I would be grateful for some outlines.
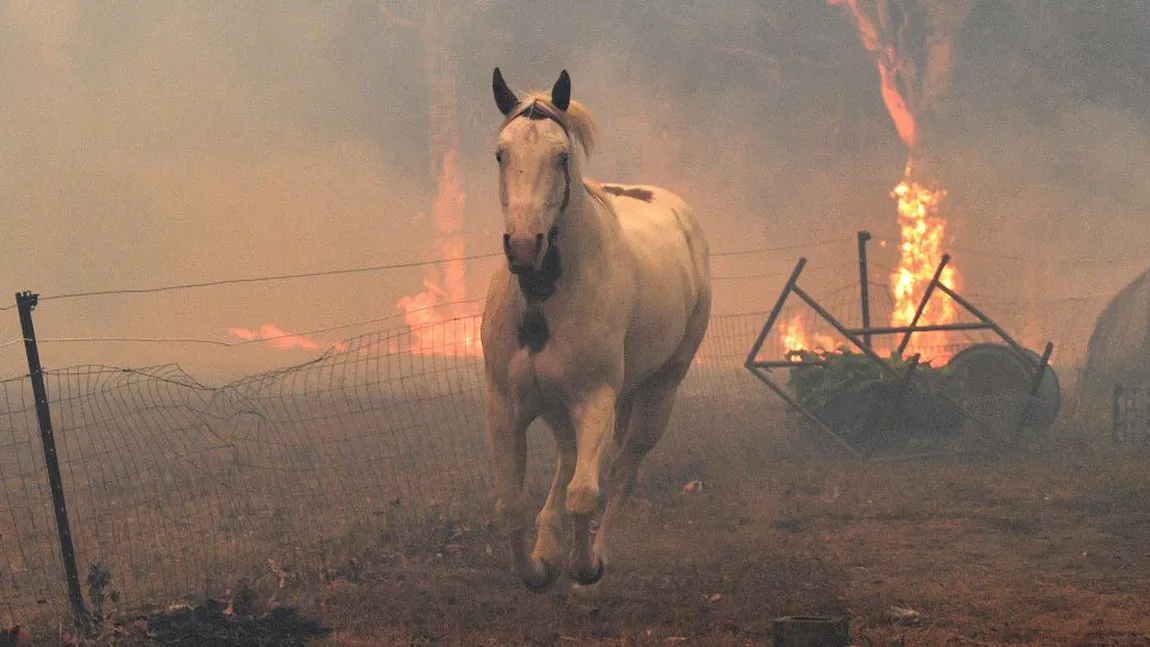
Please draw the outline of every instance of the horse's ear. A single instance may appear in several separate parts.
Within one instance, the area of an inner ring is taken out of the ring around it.
[[[571,93],[571,82],[567,71],[563,69],[551,92],[551,103],[557,108],[562,111],[566,111],[569,105]]]
[[[492,86],[496,105],[503,115],[506,116],[519,105],[519,99],[507,85],[503,77],[499,68],[495,67],[494,69]]]

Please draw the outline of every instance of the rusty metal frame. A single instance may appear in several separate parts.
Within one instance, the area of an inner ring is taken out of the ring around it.
[[[903,334],[896,351],[901,358],[914,332],[991,330],[1035,371],[1028,399],[1015,434],[1015,442],[1020,441],[1032,414],[1033,402],[1039,390],[1053,351],[1053,342],[1048,342],[1037,364],[1029,352],[992,319],[955,291],[941,282],[941,274],[951,258],[949,254],[944,254],[926,289],[909,326],[871,326],[869,320],[869,297],[866,255],[866,243],[870,238],[869,232],[859,232],[858,239],[860,274],[860,293],[864,320],[862,328],[849,328],[841,322],[797,283],[808,261],[804,256],[798,260],[748,354],[744,364],[745,368],[796,411],[855,458],[869,460],[866,456],[801,403],[771,378],[770,369],[783,368],[793,370],[798,368],[826,365],[822,360],[757,360],[768,337],[775,326],[790,295],[796,295],[856,348],[902,384],[898,394],[900,402],[919,363],[919,354],[909,358],[906,371],[901,375],[872,349],[871,336]],[[934,325],[917,325],[936,289],[976,318],[977,322]],[[869,410],[865,425],[871,423]]]

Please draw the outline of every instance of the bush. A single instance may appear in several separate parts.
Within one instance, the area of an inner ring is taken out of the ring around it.
[[[825,407],[834,396],[857,388],[866,383],[896,381],[906,374],[909,364],[903,357],[893,356],[884,359],[883,363],[892,370],[885,370],[883,365],[863,353],[855,353],[845,347],[834,351],[789,351],[786,358],[806,362],[822,362],[817,365],[799,366],[790,370],[789,384],[799,402],[810,411],[816,412]],[[950,372],[947,367],[935,367],[927,363],[920,363],[915,370],[914,380],[929,391],[936,393],[943,391]]]

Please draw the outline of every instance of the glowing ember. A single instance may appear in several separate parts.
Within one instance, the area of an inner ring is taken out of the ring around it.
[[[891,275],[894,304],[891,320],[892,326],[909,326],[912,321],[925,291],[942,259],[947,224],[938,214],[940,202],[946,197],[946,190],[929,188],[907,177],[895,187],[891,195],[898,202],[898,221],[901,233],[899,265]],[[907,354],[923,353],[924,359],[946,360],[951,353],[944,348],[950,344],[950,332],[941,331],[914,334],[907,349]],[[918,325],[940,325],[954,322],[957,314],[955,303],[948,297],[937,292],[932,295],[919,320]],[[948,264],[940,276],[940,283],[952,289],[957,288],[957,273],[953,264]]]
[[[411,332],[410,343],[404,350],[412,353],[463,356],[482,356],[482,349],[480,339],[480,317],[474,314],[451,317],[443,317],[437,313],[436,299],[437,289],[432,285],[428,285],[429,290],[401,298],[396,305],[405,311],[404,320]]]
[[[810,334],[806,331],[806,327],[801,314],[796,313],[786,324],[780,332],[780,340],[786,355],[791,361],[798,362],[802,359],[792,353],[805,350],[826,352],[834,350],[837,346],[833,337],[820,334]]]

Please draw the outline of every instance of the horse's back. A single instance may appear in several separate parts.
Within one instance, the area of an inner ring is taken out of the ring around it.
[[[708,243],[707,238],[692,208],[674,192],[655,186],[607,184],[603,188],[612,201],[633,263],[636,280],[635,306],[631,323],[629,352],[641,374],[670,362],[690,362],[707,327],[710,313],[711,292]]]
[[[664,279],[675,270],[687,270],[694,288],[683,296],[693,298],[692,292],[709,287],[709,250],[706,236],[692,208],[674,192],[659,187],[644,185],[604,184],[603,189],[610,198],[618,216],[623,233],[642,270],[658,273]]]

